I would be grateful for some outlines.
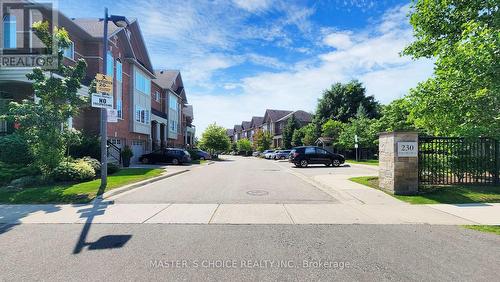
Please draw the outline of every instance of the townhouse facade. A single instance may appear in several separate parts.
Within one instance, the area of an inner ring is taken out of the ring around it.
[[[243,121],[241,125],[237,125],[231,130],[226,131],[234,135],[232,141],[235,142],[239,139],[243,138],[247,138],[253,142],[255,133],[260,130],[267,132],[272,136],[273,140],[272,148],[281,148],[283,145],[283,131],[289,119],[293,116],[295,117],[298,127],[302,127],[312,122],[313,115],[307,112],[300,110],[296,111],[268,109],[265,112],[263,117],[253,116],[250,122]]]
[[[132,19],[127,27],[119,27],[110,22],[108,26],[108,42],[109,48],[104,55],[102,45],[104,23],[98,19],[71,19],[58,12],[58,26],[67,29],[72,45],[64,51],[63,64],[69,66],[75,65],[77,60],[83,59],[88,65],[83,85],[78,92],[80,96],[89,97],[89,86],[97,73],[103,73],[113,78],[113,108],[117,110],[118,122],[107,124],[109,146],[120,149],[127,145],[132,149],[134,156],[131,161],[137,161],[142,154],[164,147],[193,147],[195,131],[193,107],[187,104],[187,99],[180,71],[155,71],[146,46],[138,21]],[[36,99],[31,83],[26,76],[33,68],[9,68],[1,67],[0,72],[0,111],[5,111],[10,101],[20,101],[24,99]],[[81,108],[79,114],[68,121],[68,125],[79,130],[88,135],[99,135],[100,109],[90,107],[90,102],[88,107]],[[2,25],[0,33],[16,34],[21,33],[16,24],[10,24],[18,20],[26,21],[19,15],[4,14],[3,19],[9,19],[9,24]],[[0,120],[0,134],[7,134],[14,131],[13,126]],[[11,40],[21,41],[26,35],[19,35],[18,38],[10,35],[9,40],[2,40],[4,47],[15,46]],[[31,24],[44,19],[42,10],[41,16],[30,15]],[[28,34],[29,37],[36,38],[35,34]],[[103,69],[105,59],[108,67]]]
[[[254,139],[254,136],[256,132],[262,129],[262,123],[264,119],[264,117],[257,116],[253,116],[250,123],[250,136],[249,140],[253,143]]]

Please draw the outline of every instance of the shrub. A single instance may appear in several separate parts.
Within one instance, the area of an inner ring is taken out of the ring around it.
[[[58,167],[52,172],[52,176],[54,180],[59,181],[80,181],[78,182],[94,179],[96,174],[94,170],[90,164],[82,160],[72,162],[70,161],[65,161],[60,163]]]
[[[96,174],[100,174],[101,168],[101,164],[99,160],[87,156],[80,159],[81,160],[91,165],[91,166],[94,170]]]
[[[119,171],[120,171],[120,167],[117,165],[113,163],[108,163],[107,165],[108,175],[114,174],[115,173]]]
[[[41,174],[39,170],[32,166],[21,165],[17,164],[6,164],[2,162],[0,162],[0,185],[8,184],[9,183],[13,180],[25,176],[29,176]]]
[[[25,188],[32,187],[38,185],[43,184],[46,182],[43,178],[42,176],[38,175],[34,176],[28,175],[29,176],[24,176],[13,180],[10,182],[9,187],[18,188]]]
[[[0,161],[5,163],[14,164],[29,164],[34,160],[31,154],[26,140],[16,133],[0,137]]]
[[[81,140],[80,144],[75,145],[71,145],[69,148],[69,155],[75,158],[81,158],[87,156],[99,160],[100,158],[100,141],[99,137],[95,136],[84,135]]]

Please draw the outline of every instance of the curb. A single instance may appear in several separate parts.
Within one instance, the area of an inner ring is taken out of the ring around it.
[[[106,199],[117,195],[146,185],[152,183],[168,178],[174,176],[190,171],[191,170],[185,169],[184,170],[178,171],[172,173],[168,173],[149,179],[145,180],[135,183],[124,186],[120,188],[114,189],[105,193],[98,198],[102,199]]]

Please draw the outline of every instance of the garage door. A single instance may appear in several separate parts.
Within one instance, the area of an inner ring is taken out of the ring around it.
[[[133,156],[131,160],[132,163],[137,163],[140,156],[144,154],[145,150],[145,141],[132,141],[132,144],[131,149],[133,153]]]

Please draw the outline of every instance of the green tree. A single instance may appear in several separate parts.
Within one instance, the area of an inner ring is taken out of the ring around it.
[[[314,124],[312,123],[309,124],[305,126],[300,129],[303,133],[304,137],[302,139],[302,143],[307,146],[310,145],[314,145],[317,139],[316,129]]]
[[[264,151],[270,149],[272,142],[272,137],[270,133],[269,132],[265,132],[261,130],[257,130],[257,131],[254,136],[254,144],[257,151]]]
[[[209,125],[202,134],[200,142],[200,146],[212,153],[227,151],[230,148],[231,144],[230,140],[226,133],[226,129],[224,127],[218,126],[214,123]]]
[[[408,99],[396,99],[389,104],[382,107],[382,115],[378,122],[378,131],[382,132],[389,131],[415,131],[417,130],[413,123],[410,119],[410,105]]]
[[[332,139],[337,140],[344,127],[344,123],[341,122],[336,120],[331,119],[322,125],[322,136],[327,137],[334,138]]]
[[[285,149],[290,149],[292,146],[292,141],[295,130],[299,128],[299,124],[294,114],[292,114],[292,115],[288,120],[284,128],[282,136],[283,136],[283,145]]]
[[[366,96],[366,91],[361,82],[354,80],[345,84],[339,83],[334,84],[328,89],[324,91],[322,96],[318,101],[317,109],[314,119],[315,123],[321,126],[329,120],[332,119],[345,123],[355,116],[360,106],[362,106],[369,118],[379,118],[379,103],[375,101],[374,96]],[[322,130],[320,126],[318,130]]]
[[[50,49],[54,40],[58,48],[59,64],[56,72],[63,76],[55,76],[51,70],[47,75],[46,71],[35,67],[31,73],[26,75],[31,82],[38,101],[31,99],[24,100],[20,103],[11,102],[7,113],[5,117],[12,122],[18,124],[18,133],[27,141],[30,152],[34,157],[34,165],[40,169],[45,176],[58,166],[64,156],[68,146],[74,140],[75,132],[70,132],[67,122],[70,117],[77,115],[79,108],[86,102],[77,92],[85,76],[86,64],[83,59],[78,60],[74,67],[67,67],[62,64],[62,50],[71,44],[67,31],[63,28],[55,27],[53,33],[50,32],[48,22],[38,22],[33,24],[33,30],[36,36]]]
[[[248,139],[244,138],[243,139],[239,139],[237,142],[237,148],[239,152],[247,152],[252,151],[252,145],[250,141]]]
[[[292,138],[292,146],[296,147],[298,146],[302,146],[303,144],[302,139],[304,138],[305,134],[306,133],[302,130],[298,129],[294,131]]]
[[[361,113],[354,118],[350,119],[350,122],[344,126],[342,130],[336,143],[339,146],[345,149],[353,149],[355,146],[355,135],[359,136],[358,137],[358,144],[360,148],[371,148],[375,147],[378,143],[378,135],[377,120],[368,118],[367,116]]]
[[[415,58],[435,58],[434,76],[411,90],[408,99],[410,103],[410,118],[416,126],[425,129],[429,134],[455,136],[487,136],[500,137],[500,51],[500,19],[498,0],[477,0],[463,1],[459,0],[427,1],[420,0],[413,3],[410,15],[410,21],[414,28],[415,41],[402,52]]]

